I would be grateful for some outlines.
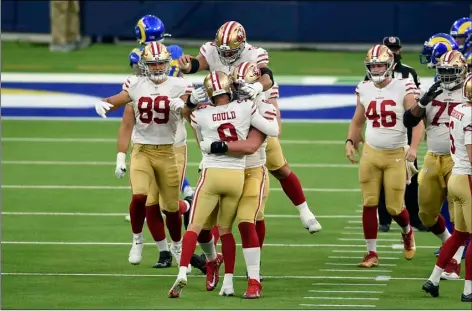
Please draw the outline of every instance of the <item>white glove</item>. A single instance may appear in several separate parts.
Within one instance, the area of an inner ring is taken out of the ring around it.
[[[263,91],[263,86],[260,82],[256,82],[251,84],[246,83],[241,87],[241,91],[242,91],[248,95],[251,99],[255,99],[255,97]]]
[[[103,118],[106,118],[106,113],[114,106],[111,104],[106,102],[100,101],[98,101],[95,105],[95,109],[97,114]]]
[[[126,154],[122,152],[118,152],[117,156],[115,172],[115,176],[120,179],[121,178],[125,175],[126,171],[126,161],[125,163],[126,158]]]
[[[200,148],[202,152],[209,154],[211,151],[211,144],[212,142],[208,140],[202,140],[204,141],[200,141]]]
[[[196,88],[192,90],[192,92],[190,96],[190,102],[194,104],[204,103],[208,102],[208,97],[206,91],[203,87],[199,87],[201,88]]]
[[[177,112],[183,108],[184,108],[185,104],[185,102],[180,98],[171,98],[169,104],[170,108],[174,111]]]

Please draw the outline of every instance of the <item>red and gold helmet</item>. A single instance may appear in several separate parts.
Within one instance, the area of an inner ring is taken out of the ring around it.
[[[152,80],[156,82],[161,82],[166,80],[168,76],[170,70],[170,66],[171,56],[166,46],[158,41],[154,41],[149,43],[145,46],[138,64],[143,73],[147,76]]]
[[[466,78],[463,85],[463,96],[465,100],[469,103],[472,103],[472,74],[469,74]]]
[[[440,82],[441,87],[447,90],[450,90],[464,82],[467,72],[467,62],[462,53],[456,50],[452,50],[447,52],[441,56],[437,65],[436,64],[436,69],[437,77]]]
[[[388,47],[384,45],[376,45],[369,49],[364,61],[369,79],[376,83],[380,83],[392,75],[394,63],[394,55]],[[382,69],[383,65],[386,67]]]
[[[215,39],[215,43],[221,62],[226,65],[230,65],[236,61],[240,56],[244,49],[246,41],[246,33],[244,27],[239,23],[235,21],[230,21],[223,24],[218,30]]]
[[[246,83],[253,83],[257,81],[261,76],[261,72],[256,63],[247,62],[243,62],[233,69],[231,76],[233,81],[234,89],[237,97],[241,99],[246,96],[244,93],[239,91],[241,86]]]
[[[206,76],[204,80],[203,85],[211,102],[213,102],[213,97],[224,94],[228,94],[232,101],[233,95],[232,86],[233,82],[230,76],[229,76],[223,72],[217,71],[212,71]]]

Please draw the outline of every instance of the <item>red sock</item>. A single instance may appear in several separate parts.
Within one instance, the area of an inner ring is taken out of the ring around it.
[[[466,252],[465,265],[466,265],[465,270],[465,280],[467,280],[472,281],[472,244],[469,243],[469,245]],[[472,242],[472,234],[470,234],[470,238]]]
[[[147,225],[152,236],[155,242],[156,241],[161,241],[165,239],[166,237],[165,233],[164,222],[160,209],[159,204],[158,204],[150,206],[146,206],[146,219]]]
[[[183,200],[179,200],[178,203],[179,208],[179,212],[181,215],[187,212],[189,208],[189,206],[187,202]]]
[[[182,241],[182,250],[181,254],[180,267],[187,267],[190,263],[191,258],[195,251],[196,247],[197,239],[197,235],[195,232],[191,231],[186,231],[184,234]]]
[[[409,224],[409,214],[407,210],[405,209],[403,209],[401,213],[395,216],[392,216],[392,219],[402,228],[404,228],[408,226]]]
[[[363,228],[364,234],[365,239],[377,239],[378,229],[377,208],[377,206],[373,207],[371,207],[363,206],[362,221]]]
[[[256,221],[256,229],[260,246],[262,249],[264,241],[266,232],[265,221],[266,220]]]
[[[197,241],[200,243],[207,243],[211,241],[212,235],[210,231],[211,230],[201,230],[200,235],[199,233]]]
[[[216,248],[218,241],[220,237],[219,234],[218,227],[216,224],[211,230],[211,235],[212,233],[214,240],[214,244]]]
[[[132,231],[134,234],[138,234],[142,232],[145,218],[146,216],[146,209],[145,205],[147,197],[146,195],[133,195],[132,198],[129,209]]]
[[[182,233],[182,220],[181,216],[179,212],[171,212],[163,211],[166,216],[166,225],[168,229],[170,237],[171,237],[172,241],[177,242],[181,241]]]
[[[234,270],[236,257],[236,243],[234,237],[231,233],[230,233],[223,235],[220,237],[223,257],[225,268],[225,274],[234,274]]]
[[[459,231],[455,230],[452,234],[451,237],[446,240],[441,249],[441,251],[437,260],[436,263],[437,266],[444,269],[447,264],[457,251],[460,246],[462,245],[469,235],[469,233]]]
[[[444,217],[441,215],[439,215],[437,220],[435,224],[429,228],[434,235],[439,235],[445,232],[446,228],[446,225]]]
[[[239,223],[238,228],[240,232],[242,244],[243,249],[244,248],[255,248],[259,247],[259,242],[255,224],[247,222],[243,222]]]
[[[307,201],[306,200],[300,181],[296,175],[292,172],[291,172],[288,177],[285,178],[280,180],[279,181],[283,190],[295,206],[297,206]]]

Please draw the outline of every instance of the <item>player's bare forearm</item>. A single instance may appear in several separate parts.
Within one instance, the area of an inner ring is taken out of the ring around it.
[[[228,150],[227,155],[237,156],[241,156],[248,155],[255,153],[261,146],[264,142],[266,135],[254,128],[251,128],[249,132],[248,136],[246,140],[227,142]]]
[[[129,146],[129,142],[131,138],[133,128],[135,124],[134,113],[132,107],[129,105],[127,105],[123,113],[123,117],[120,126],[118,134],[117,148],[117,152],[127,153]]]
[[[200,148],[200,142],[199,137],[197,133],[197,132],[194,127],[192,127],[192,131],[193,131],[196,142],[199,148]],[[191,122],[190,120],[189,123]]]
[[[413,116],[418,117],[423,117],[425,114],[426,109],[425,108],[421,108],[418,104],[419,103],[415,103],[411,108],[410,110]]]
[[[415,149],[413,150],[418,150],[420,144],[423,137],[423,131],[424,127],[422,122],[421,122],[413,128],[412,133],[412,137],[410,147],[411,148]]]
[[[132,101],[127,91],[121,91],[121,92],[117,94],[107,98],[102,99],[102,101],[106,102],[112,105],[114,106],[110,108],[110,111],[114,110],[118,108],[127,104]]]
[[[347,139],[351,139],[354,143],[355,147],[356,146],[361,142],[363,141],[362,134],[362,130],[364,125],[366,121],[365,112],[365,108],[362,106],[358,96],[357,100],[357,104],[355,112],[353,117],[350,123],[348,133]]]
[[[470,164],[472,165],[472,144],[467,144],[466,147],[467,152]]]

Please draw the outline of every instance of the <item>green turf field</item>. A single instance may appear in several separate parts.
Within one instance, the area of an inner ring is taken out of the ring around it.
[[[127,56],[133,47],[129,45],[94,45],[86,49],[65,54],[59,53],[51,53],[46,45],[38,45],[27,43],[2,42],[2,71],[32,72],[72,72],[95,73],[129,73]],[[270,66],[275,75],[323,75],[344,77],[349,76],[361,77],[365,75],[364,62],[365,52],[325,52],[303,51],[287,51],[269,50],[270,60]],[[433,76],[435,72],[419,64],[419,58],[418,53],[404,53],[403,61],[416,69],[420,77]],[[185,54],[198,55],[199,48],[185,48]]]
[[[203,278],[194,271],[180,299],[167,299],[167,293],[177,273],[177,267],[159,270],[150,268],[157,258],[157,251],[146,229],[146,245],[142,264],[134,267],[127,262],[131,236],[129,224],[124,220],[130,197],[127,179],[117,180],[114,175],[115,140],[119,123],[111,121],[9,121],[3,121],[2,153],[3,208],[2,223],[2,309],[9,309],[466,309],[471,307],[460,302],[463,281],[449,281],[441,283],[441,298],[435,299],[422,294],[421,286],[433,267],[435,259],[433,253],[439,242],[429,233],[417,233],[418,253],[413,261],[404,261],[401,250],[391,246],[400,244],[400,232],[396,226],[388,233],[379,233],[379,250],[381,266],[375,269],[365,270],[356,267],[365,250],[360,220],[360,193],[358,187],[356,166],[350,165],[344,157],[343,145],[347,124],[283,123],[283,148],[288,161],[303,183],[309,204],[323,225],[323,232],[311,236],[302,226],[296,211],[281,190],[277,181],[271,178],[271,192],[267,207],[267,236],[262,255],[264,299],[249,301],[240,299],[245,290],[244,263],[239,247],[236,270],[235,297],[219,297],[217,291],[205,292]],[[188,176],[193,185],[196,181],[199,152],[195,143],[189,139]]]

